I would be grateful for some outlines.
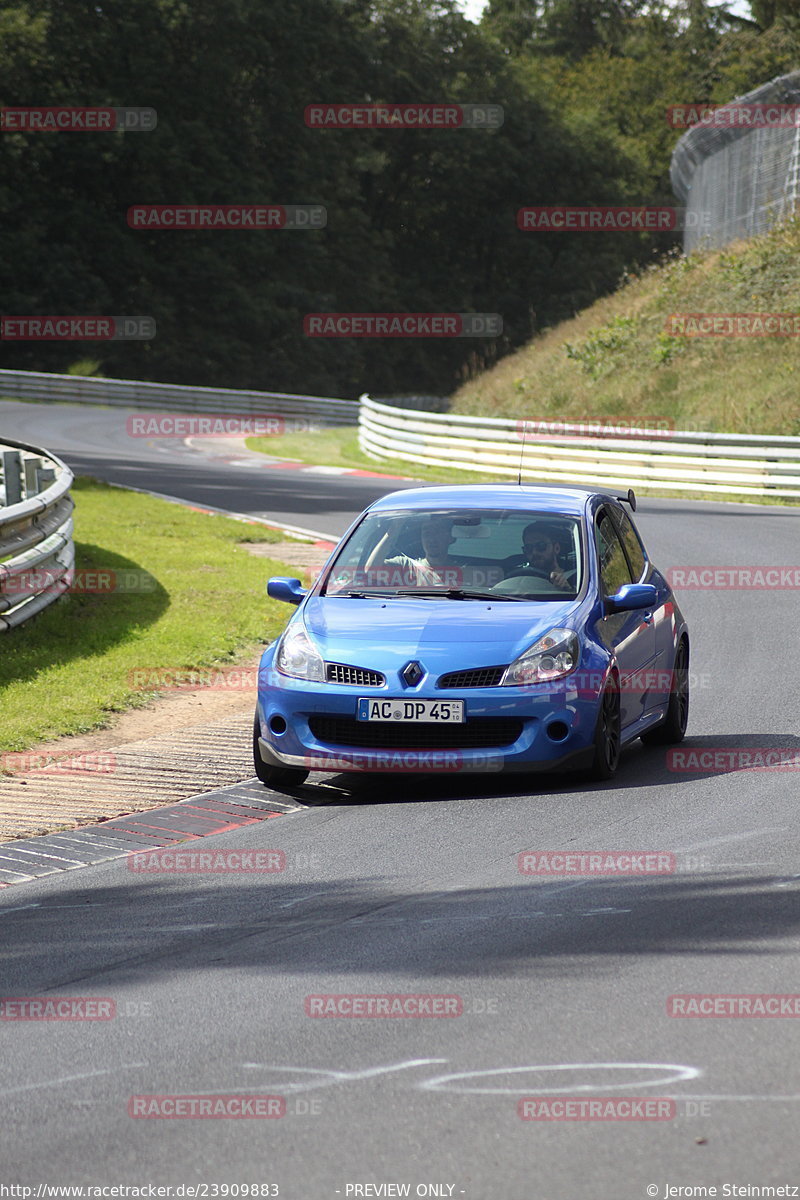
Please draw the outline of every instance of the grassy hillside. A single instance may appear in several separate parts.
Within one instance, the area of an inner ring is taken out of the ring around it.
[[[800,337],[676,337],[664,332],[669,316],[678,313],[800,313],[800,216],[764,237],[713,252],[670,260],[624,281],[617,292],[540,336],[484,374],[462,387],[453,397],[453,412],[579,421],[613,418],[635,421],[653,418],[672,421],[675,429],[800,434]]]

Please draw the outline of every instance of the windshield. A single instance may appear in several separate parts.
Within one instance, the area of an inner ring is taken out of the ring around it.
[[[481,509],[435,509],[369,512],[342,547],[330,567],[322,588],[322,594],[359,597],[364,595],[507,599],[548,600],[576,598],[581,586],[582,563],[580,522],[577,518],[533,510]]]

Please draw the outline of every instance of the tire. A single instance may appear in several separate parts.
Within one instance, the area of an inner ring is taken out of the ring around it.
[[[601,700],[594,740],[594,756],[589,772],[589,778],[598,781],[606,781],[612,779],[616,773],[620,756],[621,729],[619,682],[613,677],[607,681]]]
[[[310,772],[299,768],[283,767],[275,767],[263,761],[260,752],[259,745],[260,727],[257,711],[254,720],[253,747],[253,753],[255,773],[260,782],[266,786],[279,790],[288,789],[302,785]]]
[[[687,641],[681,640],[677,651],[673,671],[674,684],[671,690],[667,712],[662,722],[657,726],[640,735],[642,742],[647,746],[677,744],[684,739],[688,719],[689,699],[689,679],[688,675],[689,655]]]

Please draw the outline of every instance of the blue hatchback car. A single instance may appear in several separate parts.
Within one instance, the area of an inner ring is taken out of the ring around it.
[[[354,522],[308,591],[295,578],[270,578],[268,595],[298,606],[281,637],[264,651],[260,666],[254,738],[255,773],[264,784],[279,788],[300,785],[311,771],[453,772],[587,770],[594,779],[609,780],[617,769],[621,747],[638,737],[648,743],[677,743],[685,734],[689,697],[689,637],[686,623],[665,579],[654,566],[623,503],[636,510],[632,490],[625,499],[592,491],[505,484],[427,487],[392,493],[375,502]]]

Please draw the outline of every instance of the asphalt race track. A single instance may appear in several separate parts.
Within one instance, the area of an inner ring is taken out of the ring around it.
[[[129,436],[125,425],[133,410],[81,406],[30,404],[0,401],[0,435],[41,445],[65,459],[76,473],[90,474],[110,482],[176,496],[189,501],[296,525],[338,538],[352,517],[388,490],[386,481],[355,476],[333,477],[312,471],[270,470],[267,458],[261,470],[233,467],[222,457],[211,457],[202,438],[189,448],[176,438],[154,440]],[[233,441],[226,457],[235,459],[240,443]],[[396,481],[390,487],[410,487],[409,482]]]
[[[717,1188],[716,1196],[759,1196],[755,1187],[800,1187],[800,1022],[790,1016],[668,1016],[669,996],[799,995],[797,952],[800,926],[800,769],[733,770],[721,752],[713,769],[680,774],[667,768],[664,751],[637,744],[626,751],[614,786],[515,777],[344,779],[298,790],[303,810],[203,840],[202,849],[283,850],[287,869],[266,875],[136,873],[120,859],[1,890],[2,997],[107,997],[117,1015],[107,1020],[0,1021],[3,1175],[31,1186],[46,1185],[173,1185],[187,1185],[184,1195],[279,1195],[287,1200],[409,1195],[495,1200],[668,1200],[667,1187]],[[236,465],[179,445],[126,439],[120,411],[0,403],[0,435],[45,445],[79,472],[335,535],[372,499],[400,483]],[[692,695],[686,750],[800,750],[798,592],[785,588],[679,592],[692,632]],[[658,567],[800,565],[800,510],[644,499],[636,519]],[[675,871],[645,878],[522,875],[517,866],[520,851],[649,851],[674,855]],[[445,996],[450,1015],[318,1017],[320,995]],[[151,1097],[256,1097],[273,1119],[157,1119]],[[524,1115],[561,1112],[551,1101],[599,1099],[606,1119],[522,1120],[518,1103]],[[650,1107],[665,1119],[625,1119],[621,1100],[674,1101]]]

